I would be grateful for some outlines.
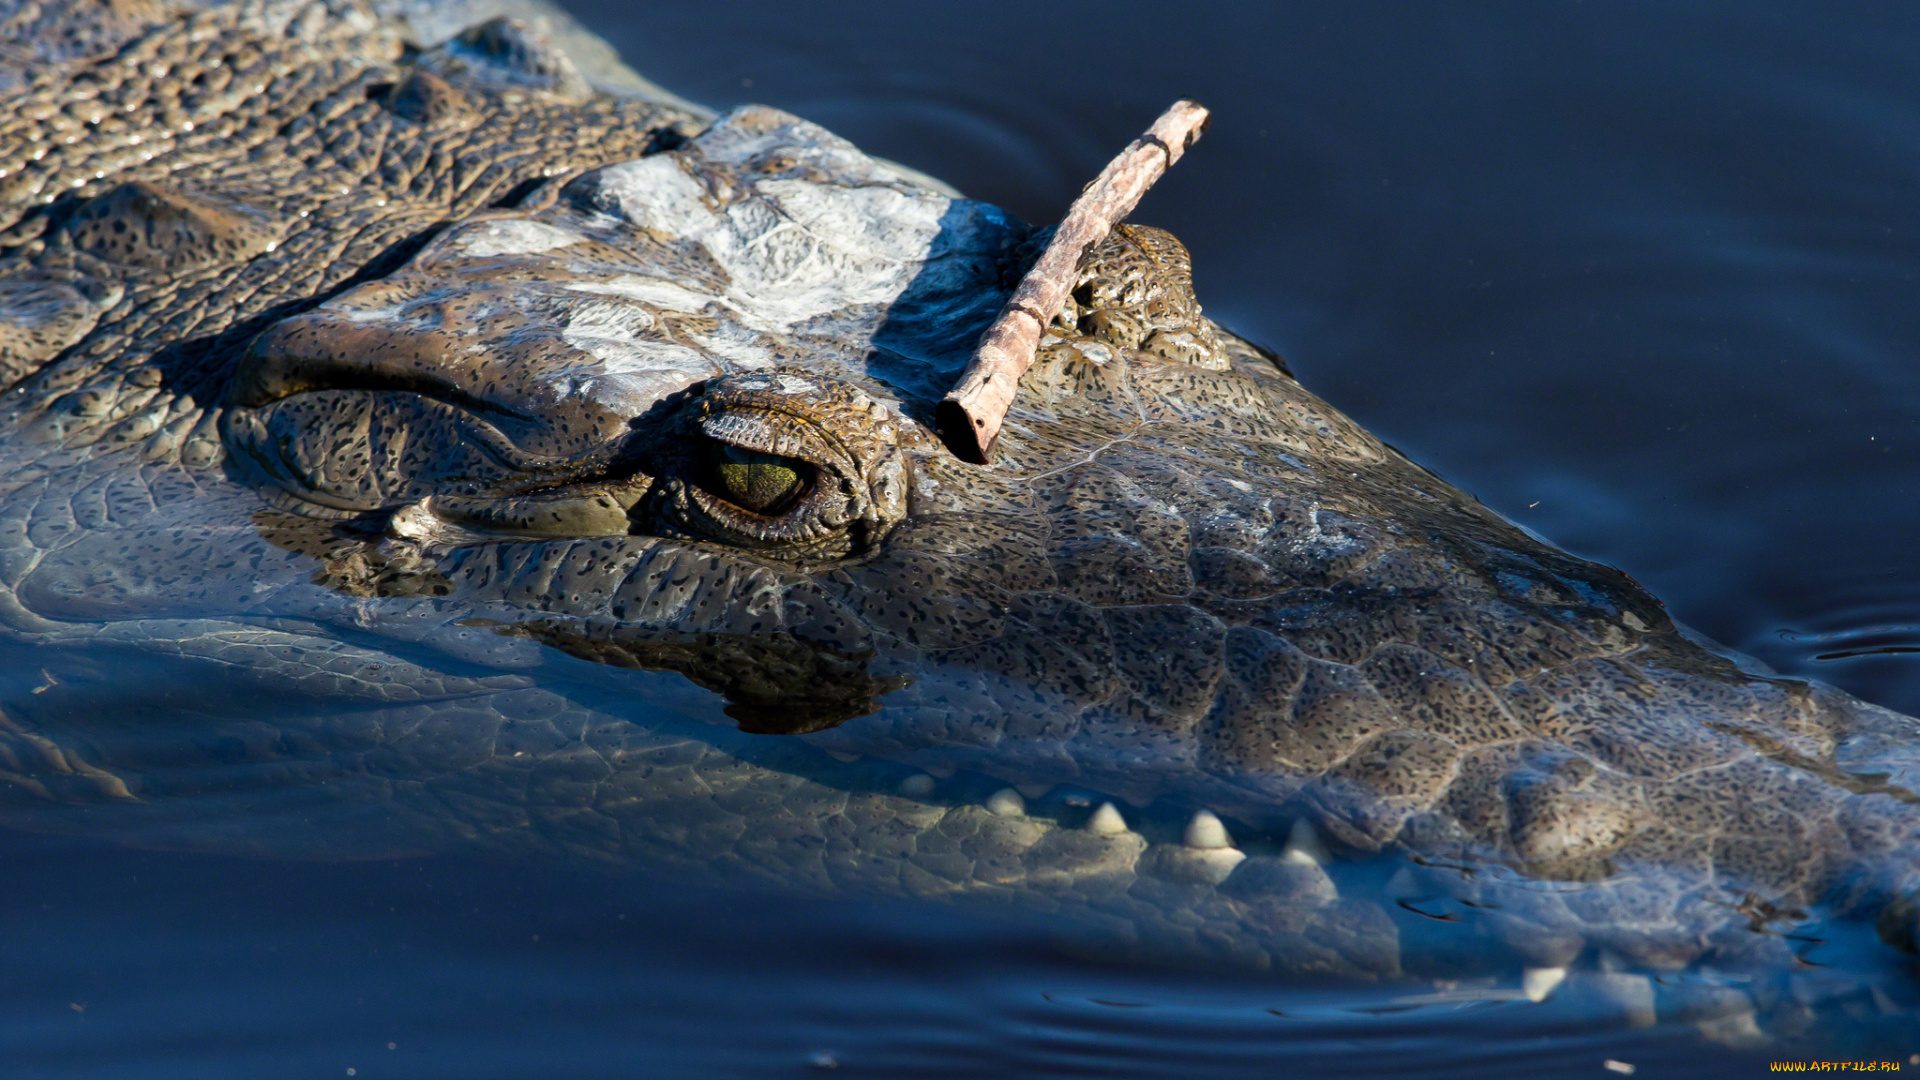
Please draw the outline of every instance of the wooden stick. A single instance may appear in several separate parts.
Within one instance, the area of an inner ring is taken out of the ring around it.
[[[978,464],[988,464],[1021,375],[1031,366],[1043,329],[1060,311],[1075,282],[1083,256],[1131,212],[1145,192],[1205,130],[1210,114],[1199,104],[1182,99],[1163,113],[1150,129],[1107,165],[1072,204],[1050,241],[978,343],[972,364],[935,410],[936,431],[957,457]]]

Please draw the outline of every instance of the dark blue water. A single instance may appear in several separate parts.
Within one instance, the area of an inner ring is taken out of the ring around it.
[[[1216,110],[1213,131],[1149,197],[1136,219],[1171,228],[1190,245],[1209,314],[1286,354],[1303,382],[1411,455],[1563,547],[1626,568],[1689,624],[1721,642],[1907,712],[1919,711],[1920,572],[1913,480],[1920,456],[1920,75],[1920,15],[1887,6],[1632,3],[1504,5],[916,5],[705,3],[664,11],[582,0],[575,10],[644,74],[714,107],[756,99],[786,108],[1035,221],[1053,219],[1087,178],[1172,98],[1190,94]],[[664,880],[436,858],[318,864],[125,850],[93,841],[7,835],[0,844],[0,1075],[30,1077],[1220,1076],[1553,1074],[1604,1077],[1607,1058],[1651,1076],[1753,1075],[1775,1054],[1714,1046],[1687,1029],[1600,1027],[1573,1006],[1103,965],[1050,940],[1045,922],[1005,923],[966,910],[715,893]]]

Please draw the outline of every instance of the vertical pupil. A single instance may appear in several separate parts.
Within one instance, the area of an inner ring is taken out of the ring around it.
[[[798,491],[801,484],[800,464],[792,459],[763,453],[721,442],[715,468],[720,489],[728,499],[743,508],[758,513],[773,512]]]

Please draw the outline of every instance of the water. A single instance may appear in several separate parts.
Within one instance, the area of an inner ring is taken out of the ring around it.
[[[1150,196],[1137,218],[1170,228],[1191,246],[1209,314],[1286,354],[1304,383],[1416,458],[1567,549],[1626,568],[1687,623],[1723,643],[1909,713],[1919,711],[1920,579],[1911,479],[1919,462],[1920,85],[1911,69],[1920,16],[1867,7],[1557,3],[1520,7],[1160,5],[692,5],[660,12],[581,2],[575,11],[656,82],[716,107],[754,99],[786,108],[1035,221],[1055,218],[1083,181],[1172,98],[1190,94],[1216,110],[1214,130]],[[122,849],[90,840],[6,835],[0,847],[12,883],[0,896],[0,1075],[31,1077],[1021,1076],[1484,1075],[1491,1070],[1602,1076],[1607,1058],[1637,1065],[1637,1076],[1752,1075],[1773,1055],[1704,1043],[1687,1028],[1598,1029],[1573,1007],[1364,987],[1281,984],[1214,972],[1107,966],[1053,941],[1043,920],[1008,924],[966,910],[773,898],[570,868],[415,858],[303,863]]]

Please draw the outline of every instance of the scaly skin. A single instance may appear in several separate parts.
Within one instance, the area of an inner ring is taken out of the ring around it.
[[[932,407],[1041,239],[993,208],[948,198],[811,125],[765,108],[742,109],[708,128],[665,105],[595,95],[550,45],[503,23],[411,57],[399,29],[348,6],[201,12],[38,73],[0,111],[0,300],[8,405],[0,452],[0,620],[55,667],[8,688],[1,767],[25,793],[14,819],[73,825],[62,804],[113,802],[116,829],[209,847],[435,846],[456,841],[778,879],[784,887],[991,897],[1067,912],[1100,936],[1267,966],[1368,975],[1626,959],[1655,967],[1783,963],[1788,927],[1817,910],[1877,917],[1887,939],[1911,948],[1919,834],[1916,722],[1823,687],[1750,673],[1692,641],[1625,575],[1546,547],[1382,444],[1299,386],[1274,359],[1204,320],[1183,250],[1164,232],[1127,226],[1097,249],[1021,390],[990,468],[956,462],[928,429]],[[118,717],[78,711],[125,663],[199,689],[190,732],[165,699]],[[379,808],[378,839],[341,840],[279,826],[321,804]],[[207,687],[269,687],[272,700],[241,706]],[[1457,938],[1433,939],[1423,919],[1451,903]],[[1329,871],[1322,842],[1374,869]]]

